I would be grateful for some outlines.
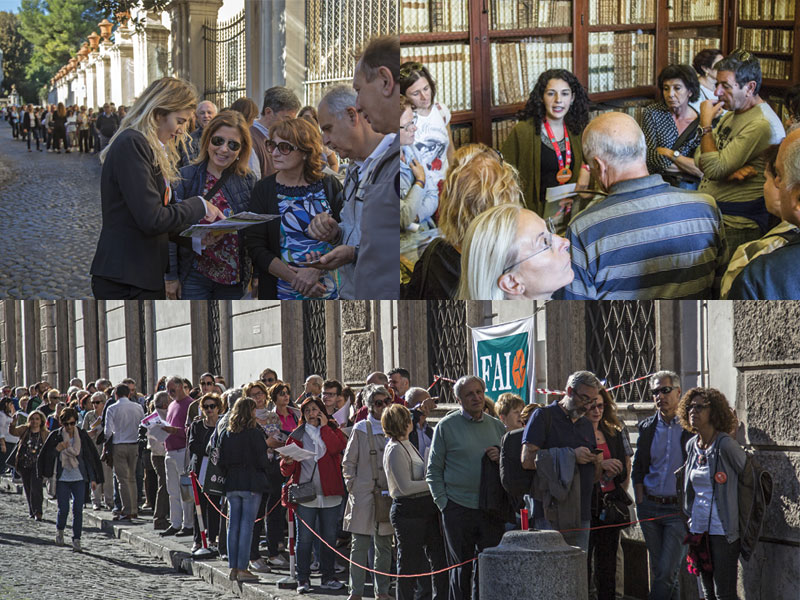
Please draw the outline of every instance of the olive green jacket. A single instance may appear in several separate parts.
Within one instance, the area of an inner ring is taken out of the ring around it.
[[[501,149],[504,159],[517,168],[519,172],[525,206],[541,216],[544,209],[539,200],[541,181],[540,163],[541,157],[541,146],[540,135],[536,130],[533,119],[529,118],[518,123],[512,130]],[[581,135],[568,129],[572,153],[574,157],[572,177],[568,183],[576,183],[580,173],[580,168],[583,162]]]

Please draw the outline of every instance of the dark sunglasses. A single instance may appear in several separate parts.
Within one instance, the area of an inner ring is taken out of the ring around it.
[[[271,379],[262,379],[261,381],[266,384],[273,384],[277,380],[269,378]]]
[[[672,392],[675,388],[672,386],[662,386],[664,387],[656,388],[651,390],[654,397],[660,395],[658,394],[665,395],[666,395]]]
[[[66,422],[62,423],[62,425],[67,426],[74,426],[76,425],[76,421],[69,421],[71,422]]]
[[[207,405],[203,405],[202,409],[203,408],[205,410],[212,410],[217,408],[217,405],[215,404],[209,404]]]
[[[104,403],[101,401],[91,401],[91,404],[96,405]]]
[[[210,140],[210,144],[217,147],[223,146],[226,142],[224,138],[220,136],[212,136]],[[230,150],[234,152],[238,151],[241,147],[241,143],[233,140],[227,140],[227,145]]]
[[[276,148],[277,148],[281,155],[287,155],[294,151],[299,149],[299,148],[287,142],[276,143],[272,141],[267,141],[265,145],[268,152],[272,154]]]
[[[387,399],[388,400],[377,400],[373,401],[373,406],[376,407],[380,407],[387,406],[391,404],[391,401]]]

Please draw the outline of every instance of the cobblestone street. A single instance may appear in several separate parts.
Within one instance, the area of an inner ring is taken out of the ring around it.
[[[37,152],[32,141],[33,152],[28,153],[26,143],[12,139],[10,125],[0,120],[0,220],[3,236],[0,258],[0,297],[21,298],[85,298],[91,295],[89,270],[101,224],[100,193],[100,163],[95,155]]]

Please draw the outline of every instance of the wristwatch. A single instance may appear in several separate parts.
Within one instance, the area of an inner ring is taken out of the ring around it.
[[[706,135],[712,132],[713,128],[713,126],[710,126],[706,127],[702,127],[701,130],[701,135]]]
[[[681,154],[679,150],[674,150],[673,153],[673,158],[677,159]]]

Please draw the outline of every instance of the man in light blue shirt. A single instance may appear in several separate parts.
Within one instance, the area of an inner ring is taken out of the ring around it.
[[[104,431],[107,440],[112,439],[113,472],[119,482],[120,494],[122,505],[122,514],[117,516],[114,520],[128,520],[138,517],[138,498],[135,475],[138,456],[138,430],[145,413],[140,404],[129,399],[130,389],[127,384],[117,385],[114,391],[117,401],[109,407],[106,413]]]

